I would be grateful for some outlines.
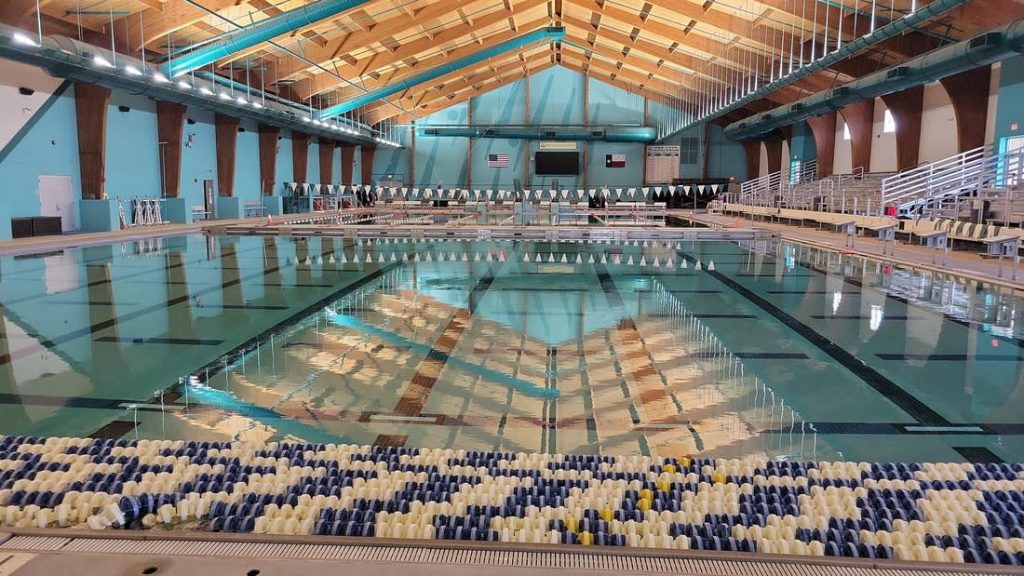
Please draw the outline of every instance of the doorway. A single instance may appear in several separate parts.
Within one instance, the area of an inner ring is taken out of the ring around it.
[[[69,176],[39,175],[37,185],[37,192],[40,204],[40,215],[46,217],[61,217],[61,232],[68,232],[77,230],[74,212],[74,202],[72,188],[72,178]]]
[[[1022,183],[1022,175],[1024,175],[1024,135],[1018,136],[1005,137],[1000,140],[999,149],[1000,155],[1004,155],[1005,160],[1001,162],[998,169],[997,184],[1000,186],[1011,187],[1016,186]]]

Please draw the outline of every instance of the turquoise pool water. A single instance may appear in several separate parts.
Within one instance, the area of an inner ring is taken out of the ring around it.
[[[0,303],[3,315],[0,357],[0,434],[159,438],[337,441],[531,452],[734,456],[764,454],[780,459],[957,460],[1024,460],[1024,386],[1021,382],[1021,300],[1005,288],[772,241],[551,243],[527,241],[421,241],[187,236],[0,259]]]

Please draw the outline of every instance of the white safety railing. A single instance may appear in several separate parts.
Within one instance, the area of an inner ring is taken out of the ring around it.
[[[977,195],[980,190],[1016,186],[1022,182],[1024,163],[1024,152],[1018,151],[995,153],[992,145],[988,144],[944,159],[901,172],[885,179],[882,184],[882,201],[887,205],[895,205],[900,213],[910,213],[954,197]]]
[[[799,170],[795,172],[790,171],[788,181],[793,185],[809,182],[814,182],[817,178],[817,167],[818,165],[817,158],[809,161],[804,162],[799,165]]]
[[[782,171],[777,171],[765,175],[758,178],[746,181],[741,184],[740,195],[743,200],[759,198],[766,196],[773,192],[778,192],[784,184],[784,180]]]

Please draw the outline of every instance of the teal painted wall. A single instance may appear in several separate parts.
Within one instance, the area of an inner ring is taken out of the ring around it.
[[[160,197],[162,192],[160,177],[160,153],[158,144],[156,106],[155,102],[145,97],[116,92],[111,95],[108,112],[106,151],[106,176],[105,191],[109,198]],[[129,112],[120,112],[119,106],[128,106]]]
[[[290,182],[294,181],[294,173],[292,157],[292,147],[291,132],[282,130],[279,135],[277,143],[276,166],[276,178],[277,182],[274,190],[274,194],[281,194],[283,189],[283,182]]]
[[[390,137],[405,147],[400,148],[386,147],[379,147],[375,153],[373,170],[372,172],[375,182],[381,179],[400,180],[407,185],[411,182],[408,174],[410,149],[408,147],[412,126],[397,130]]]
[[[1002,138],[1024,135],[1024,55],[1002,61],[999,79],[999,93],[997,104],[994,137],[996,143],[1000,142]],[[1018,123],[1018,130],[1010,130],[1013,123]]]
[[[642,124],[644,120],[645,97],[629,93],[621,89],[590,77],[589,82],[589,94],[587,115],[591,124]]]
[[[467,104],[462,103],[419,120],[417,125],[466,125],[470,106],[473,125],[552,124],[556,125],[607,124],[642,124],[644,119],[644,98],[597,80],[589,79],[589,108],[584,109],[584,93],[588,79],[576,72],[557,66],[531,76],[528,82],[524,79],[475,97]],[[539,147],[538,141],[495,139],[472,139],[471,170],[466,171],[468,139],[419,137],[416,141],[416,186],[444,184],[483,189],[510,188],[515,180],[537,187],[557,185],[566,188],[578,188],[583,186],[584,176],[539,177],[533,174],[532,158]],[[576,144],[588,186],[639,186],[642,178],[644,157],[644,145],[628,143],[581,143]],[[627,155],[626,168],[610,169],[605,167],[605,154]],[[488,154],[510,155],[510,165],[506,168],[492,168],[487,166]],[[380,173],[387,160],[375,161],[375,174]],[[470,171],[472,182],[466,182]],[[529,99],[530,111],[525,110]]]
[[[357,147],[354,156],[352,177],[352,181],[344,184],[362,184],[361,172],[362,160],[361,151],[361,147]]]
[[[468,166],[468,140],[464,138],[417,138],[415,150],[415,165],[414,186],[422,187],[453,186],[463,186],[467,184]],[[427,125],[433,124],[456,125],[468,125],[468,102],[462,102],[421,119],[418,124]]]
[[[311,137],[309,147],[307,159],[307,167],[306,182],[311,183],[320,183],[319,160],[319,145],[315,137]]]
[[[216,151],[215,132],[212,112],[197,109],[188,111],[186,118],[192,120],[195,124],[185,123],[183,131],[182,166],[180,188],[181,195],[186,198],[187,206],[203,205],[203,180],[210,180],[216,181]],[[188,143],[191,137],[192,143]]]
[[[0,154],[0,181],[5,183],[0,200],[0,240],[10,238],[10,219],[15,217],[38,216],[40,211],[37,188],[39,175],[71,176],[74,199],[81,199],[80,171],[73,85],[69,85],[34,110],[30,120],[17,119],[20,128]],[[109,198],[155,197],[161,194],[160,147],[158,143],[156,103],[148,98],[115,91],[111,96],[108,111],[105,188]],[[212,112],[190,108],[185,117],[192,122],[184,123],[180,191],[188,206],[203,205],[203,180],[216,180],[216,140]],[[246,131],[238,133],[235,178],[236,195],[244,200],[258,199],[261,188],[259,177],[259,137],[256,122],[244,121],[240,124]],[[282,182],[294,180],[292,166],[292,142],[285,131],[278,143],[275,193],[282,193]],[[311,144],[309,156],[310,181],[319,181],[318,147]],[[340,179],[340,156],[336,161],[336,180]],[[128,111],[122,112],[120,106],[128,107]]]
[[[487,139],[474,139],[473,144],[472,167],[472,188],[495,189],[509,188],[515,179],[523,180],[524,165],[527,161],[525,150],[528,143],[523,140]],[[528,123],[526,108],[526,80],[522,79],[511,84],[483,94],[472,99],[473,120],[476,125],[511,125]],[[486,164],[489,154],[509,154],[511,164],[506,168],[491,168]]]
[[[816,144],[811,130],[806,121],[802,121],[793,125],[793,130],[790,148],[790,161],[800,159],[803,163],[816,159]]]
[[[725,137],[723,127],[711,123],[708,133],[709,144],[708,149],[708,178],[733,178],[738,182],[746,181],[746,156],[741,142],[731,140]],[[812,139],[810,144],[813,150],[814,143]]]
[[[532,75],[529,82],[530,88],[531,124],[582,124],[584,119],[583,102],[583,76],[573,71],[562,67],[556,66]]]
[[[336,184],[341,182],[341,149],[336,147],[332,155],[332,183]]]
[[[74,88],[69,86],[64,92],[53,96],[25,125],[17,138],[3,152],[4,156],[0,161],[0,182],[4,183],[0,191],[0,239],[11,239],[10,219],[15,217],[39,216],[40,210],[37,188],[39,175],[71,176],[74,198],[81,198],[81,192],[77,134],[75,122]]]
[[[243,119],[240,126],[244,131],[238,133],[235,170],[235,196],[244,200],[259,200],[261,188],[259,165],[259,141],[257,123]]]

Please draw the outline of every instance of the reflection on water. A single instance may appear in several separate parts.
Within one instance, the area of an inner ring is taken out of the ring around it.
[[[0,261],[0,300],[4,311],[0,375],[0,433],[342,442],[554,453],[764,455],[775,458],[958,459],[960,448],[983,449],[1008,459],[1024,456],[1018,295],[997,287],[784,243],[612,241],[581,243],[185,237],[139,245],[127,244]],[[938,427],[939,433],[915,433],[918,426]]]

